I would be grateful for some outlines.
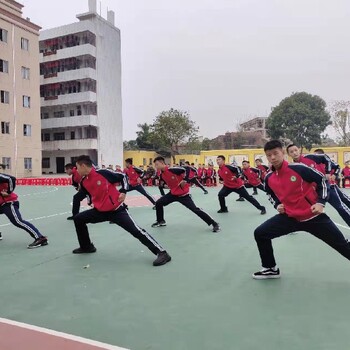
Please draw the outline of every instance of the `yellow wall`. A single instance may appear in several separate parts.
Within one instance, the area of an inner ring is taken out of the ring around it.
[[[152,164],[154,158],[155,158],[159,155],[155,152],[151,151],[124,151],[124,160],[128,158],[132,158],[133,160],[133,165],[138,166],[143,165],[141,166],[146,166]],[[122,167],[126,166],[124,165],[126,164],[121,164]]]
[[[243,160],[249,160],[253,166],[256,158],[262,158],[265,165],[269,164],[268,163],[264,153],[263,149],[238,149],[236,150],[219,150],[203,151],[198,155],[180,155],[176,156],[176,163],[179,163],[180,159],[184,159],[195,163],[195,165],[201,164],[205,163],[207,165],[209,160],[216,164],[215,160],[218,155],[225,155],[227,163],[232,163],[230,162],[236,161],[239,166]],[[331,159],[338,163],[343,168],[345,161],[350,160],[350,147],[323,147],[324,152],[329,155]],[[313,153],[315,147],[309,152],[306,150],[304,150],[303,154]]]

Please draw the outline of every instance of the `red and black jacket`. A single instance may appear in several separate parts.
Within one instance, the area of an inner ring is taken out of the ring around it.
[[[270,170],[268,166],[262,164],[256,167],[256,168],[260,170],[261,173],[260,178],[261,176],[261,180],[264,180],[266,176],[266,175],[269,171]]]
[[[299,162],[305,164],[319,171],[323,174],[327,174],[334,175],[337,177],[339,177],[340,170],[340,166],[336,163],[331,160],[330,157],[324,154],[307,154],[309,155],[301,156],[298,161]],[[336,183],[332,180],[330,180],[330,184],[333,185]]]
[[[279,204],[284,205],[286,215],[299,221],[307,221],[318,215],[313,214],[311,210],[311,206],[317,203],[325,205],[328,194],[328,187],[325,177],[320,172],[315,170],[310,167],[300,163],[289,163],[285,160],[282,166],[278,171],[272,168],[265,178],[265,188],[270,200],[276,209]]]
[[[242,172],[240,167],[235,165],[226,165],[226,164],[220,167],[219,168],[218,173],[220,181],[223,181],[224,186],[235,189],[241,188],[241,187],[245,185],[241,177],[242,176]]]
[[[242,169],[243,179],[246,180],[247,183],[253,186],[257,186],[261,184],[261,171],[257,168],[250,167],[247,169]]]
[[[138,179],[144,177],[145,173],[143,170],[134,166],[130,166],[132,167],[126,168],[125,167],[124,172],[128,177],[128,179],[130,186],[135,186],[139,185]]]
[[[186,170],[186,171],[188,174],[188,179],[190,180],[194,178],[198,177],[198,172],[196,168],[192,166],[191,166],[186,165],[182,167]]]
[[[349,178],[350,176],[350,168],[346,166],[346,167],[343,168],[341,172],[342,176],[346,178]]]
[[[106,169],[96,170],[93,167],[89,175],[83,177],[80,184],[81,186],[81,190],[87,195],[89,204],[93,204],[94,208],[99,211],[104,212],[113,211],[119,208],[122,203],[118,201],[121,193],[126,193],[128,189],[128,184],[127,177],[125,174]],[[121,184],[121,189],[116,189],[116,184]]]
[[[190,190],[190,186],[188,182],[189,180],[189,168],[181,167],[170,167],[166,166],[164,170],[161,173],[161,178],[167,185],[170,190],[170,193],[175,196],[184,196],[188,195]],[[180,183],[185,180],[186,184],[181,189]]]
[[[79,185],[82,178],[79,174],[76,167],[75,166],[72,170],[72,186],[76,188],[77,190],[79,187]]]
[[[12,176],[5,174],[0,173],[0,206],[10,202],[14,202],[18,200],[18,196],[13,192],[16,186],[16,178]],[[9,196],[5,196],[1,195],[1,192],[5,192],[3,191],[8,192]]]

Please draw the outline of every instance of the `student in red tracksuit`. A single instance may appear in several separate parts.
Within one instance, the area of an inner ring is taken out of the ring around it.
[[[166,223],[164,219],[164,207],[174,202],[178,202],[193,212],[209,225],[213,225],[213,232],[219,232],[220,228],[219,224],[205,212],[196,206],[190,195],[190,187],[188,177],[189,171],[182,167],[169,167],[166,165],[163,157],[158,157],[153,160],[156,168],[156,169],[161,171],[161,179],[169,186],[170,192],[156,201],[156,211],[157,221],[151,227],[159,227],[166,226]]]
[[[28,245],[27,248],[30,249],[36,248],[48,245],[47,237],[43,236],[36,227],[29,222],[24,220],[23,219],[19,210],[20,206],[17,195],[14,191],[16,184],[16,179],[15,177],[0,173],[0,214],[5,214],[13,225],[29,233],[32,238],[34,238],[34,242]]]
[[[208,168],[206,170],[206,186],[208,187],[212,187],[213,185],[213,167],[210,165],[208,165]]]
[[[264,206],[260,205],[260,203],[248,193],[244,185],[244,183],[241,177],[242,175],[240,168],[238,166],[225,164],[225,158],[222,154],[217,157],[217,163],[219,167],[218,173],[220,181],[223,182],[223,187],[218,194],[220,206],[218,213],[227,213],[228,209],[226,205],[225,198],[226,197],[233,192],[239,194],[240,198],[244,198],[254,206],[260,211],[262,215],[266,214],[266,210]]]
[[[76,167],[73,164],[69,163],[65,165],[65,168],[66,174],[72,177],[72,186],[76,189],[77,193],[73,196],[72,215],[73,216],[68,217],[67,220],[73,220],[73,217],[79,213],[80,209],[80,205],[81,201],[85,199],[86,197],[84,193],[79,190],[79,184],[81,180],[81,177],[78,172]]]
[[[106,170],[108,169],[94,170],[91,159],[84,155],[77,158],[76,162],[78,171],[82,178],[80,185],[81,189],[89,199],[94,208],[80,213],[73,218],[80,247],[72,251],[74,254],[93,253],[97,251],[90,239],[87,224],[92,223],[94,224],[107,221],[113,222],[124,229],[136,238],[154,254],[157,255],[157,259],[153,262],[154,266],[164,265],[171,260],[170,256],[150,234],[136,224],[125,207],[124,202],[128,188],[128,184],[127,177],[122,173]],[[121,184],[121,188],[119,191],[116,186],[117,182]]]
[[[263,164],[262,160],[258,158],[255,161],[256,168],[260,170],[261,174],[261,179],[263,182],[266,176],[269,171],[269,167]]]
[[[201,163],[200,165],[199,163],[197,171],[197,176],[199,183],[203,184],[202,183],[202,180],[204,168],[204,164],[203,167]]]
[[[259,189],[265,192],[264,185],[262,184],[261,177],[261,172],[260,170],[256,168],[250,167],[250,162],[246,160],[242,162],[242,171],[243,177],[245,181],[245,187],[248,188],[253,188],[253,195],[257,195],[258,194],[257,189]]]
[[[201,183],[202,182],[198,181],[198,170],[194,167],[194,163],[190,164],[187,160],[184,167],[187,171],[188,170],[189,175],[188,178],[190,184],[193,184],[200,188],[201,188],[204,193],[204,194],[208,194],[208,192]]]
[[[345,188],[345,180],[350,180],[350,161],[346,161],[348,162],[345,162],[345,167],[343,168],[341,172],[342,178],[342,187]]]
[[[335,177],[339,175],[340,169],[339,165],[333,162],[327,155],[323,154],[315,154],[301,155],[301,149],[294,144],[287,145],[287,152],[290,157],[292,157],[293,161],[302,163],[319,171],[326,177],[330,184],[328,201],[330,205],[334,207],[345,222],[350,226],[350,198],[346,195],[341,190],[337,185],[335,181]]]
[[[258,279],[280,278],[280,271],[277,267],[273,252],[272,239],[298,231],[306,231],[327,244],[337,251],[350,261],[350,243],[346,240],[341,232],[333,222],[324,212],[324,208],[327,198],[328,192],[328,188],[325,177],[319,172],[303,164],[294,163],[290,164],[284,159],[284,152],[281,142],[277,140],[267,142],[264,148],[267,157],[272,166],[271,172],[268,173],[265,179],[265,187],[271,201],[279,213],[268,220],[257,228],[254,233],[256,242],[258,247],[262,263],[262,270],[253,274],[253,278]]]
[[[129,158],[125,160],[126,168],[124,169],[124,173],[128,176],[129,186],[130,184],[128,192],[135,190],[143,195],[154,205],[155,205],[155,201],[152,196],[148,193],[142,185],[142,178],[144,177],[145,173],[144,171],[137,167],[133,166],[133,162],[131,158]]]

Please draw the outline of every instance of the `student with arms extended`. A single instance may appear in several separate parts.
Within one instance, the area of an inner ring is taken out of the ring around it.
[[[127,178],[124,174],[111,171],[106,169],[96,170],[92,167],[92,162],[89,156],[82,155],[76,159],[77,170],[82,177],[80,184],[81,189],[90,200],[90,204],[92,204],[93,208],[80,213],[73,218],[80,247],[72,251],[74,254],[93,253],[97,251],[90,239],[87,224],[92,223],[94,224],[109,221],[118,225],[135,237],[153,253],[158,257],[153,263],[154,266],[164,265],[171,260],[170,256],[148,232],[137,225],[125,207],[124,202],[128,188]],[[122,185],[120,191],[115,187],[118,182]]]
[[[328,186],[325,178],[322,173],[303,164],[297,163],[288,163],[284,158],[284,152],[282,144],[279,140],[271,140],[265,144],[264,150],[268,159],[272,166],[271,171],[266,175],[265,182],[265,187],[266,191],[279,214],[276,215],[269,219],[257,228],[254,233],[262,264],[262,270],[253,274],[253,279],[272,279],[280,277],[280,271],[275,261],[272,244],[272,239],[298,231],[306,231],[324,242],[337,251],[350,261],[350,245],[341,232],[333,222],[324,212],[324,208],[328,194]]]

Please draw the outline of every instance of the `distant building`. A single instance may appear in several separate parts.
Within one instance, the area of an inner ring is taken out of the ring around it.
[[[266,120],[268,119],[265,117],[256,117],[240,124],[242,131],[247,132],[260,132],[263,139],[267,139]]]
[[[96,164],[122,164],[123,141],[122,130],[121,69],[121,51],[120,30],[114,26],[114,11],[108,11],[107,20],[98,15],[96,9],[96,0],[89,0],[89,12],[77,15],[78,22],[40,32],[40,78],[42,145],[42,158],[43,172],[48,173],[63,173],[65,163],[72,162],[81,154],[88,154]]]
[[[40,107],[39,84],[39,32],[40,28],[29,20],[22,17],[22,11],[23,5],[13,0],[0,0],[0,122],[1,126],[0,135],[0,171],[20,177],[37,176],[41,175],[41,152],[40,129]]]

